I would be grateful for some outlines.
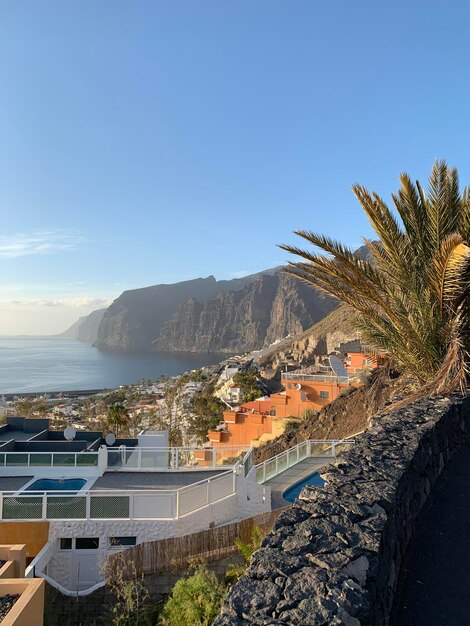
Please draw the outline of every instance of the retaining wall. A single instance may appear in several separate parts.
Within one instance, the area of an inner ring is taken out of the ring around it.
[[[213,626],[271,625],[309,625],[384,626],[388,623],[401,562],[421,509],[439,475],[454,451],[468,440],[470,429],[470,397],[425,399],[373,421],[373,426],[357,439],[357,443],[322,474],[328,482],[324,488],[305,487],[296,503],[279,517],[260,550],[256,552],[246,573],[228,594],[221,614]]]

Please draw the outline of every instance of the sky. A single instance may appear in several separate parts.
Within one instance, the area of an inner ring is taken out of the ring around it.
[[[286,263],[290,257],[275,244],[302,242],[292,232],[299,227],[328,235],[354,248],[372,232],[350,188],[356,181],[390,199],[402,170],[424,182],[436,157],[458,167],[462,184],[470,183],[470,161],[468,119],[470,88],[470,3],[460,0],[336,1],[282,0],[0,0],[0,335],[60,333],[80,316],[111,303],[123,290],[211,275],[224,280]]]

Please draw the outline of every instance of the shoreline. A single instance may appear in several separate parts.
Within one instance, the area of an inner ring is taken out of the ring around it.
[[[90,389],[80,390],[46,391],[14,392],[9,392],[0,394],[1,397],[8,401],[14,400],[16,398],[42,397],[46,395],[55,398],[60,398],[60,396],[69,398],[85,396],[91,396],[100,393],[117,389],[116,387],[109,387],[111,388]]]

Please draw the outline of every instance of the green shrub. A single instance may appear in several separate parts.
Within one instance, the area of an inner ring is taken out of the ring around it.
[[[259,526],[254,525],[251,534],[251,543],[243,543],[239,538],[235,539],[235,543],[240,552],[240,553],[243,558],[243,563],[239,564],[231,564],[231,568],[226,573],[227,580],[231,583],[235,582],[242,576],[249,564],[253,553],[260,548],[263,540],[266,536],[267,532],[263,531]]]
[[[180,579],[174,586],[172,594],[163,607],[159,623],[163,626],[210,626],[219,614],[221,605],[226,592],[225,588],[217,579],[214,573],[209,571],[205,565],[199,565],[193,575],[187,578]]]

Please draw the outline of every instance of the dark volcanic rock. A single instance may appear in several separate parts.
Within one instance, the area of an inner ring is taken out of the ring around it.
[[[4,620],[10,610],[18,599],[20,594],[8,594],[0,597],[0,623]]]
[[[304,625],[384,626],[388,623],[401,562],[421,509],[440,473],[455,449],[461,446],[470,437],[470,398],[456,397],[452,402],[445,398],[425,399],[389,415],[383,416],[367,431],[357,438],[356,444],[323,473],[327,481],[324,488],[305,488],[292,508],[281,514],[259,550],[253,555],[251,563],[245,574],[230,591],[215,626],[234,626],[238,624],[275,624]]]

